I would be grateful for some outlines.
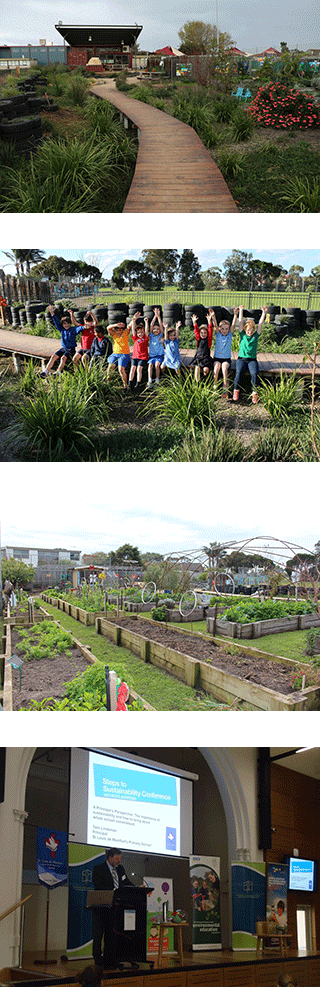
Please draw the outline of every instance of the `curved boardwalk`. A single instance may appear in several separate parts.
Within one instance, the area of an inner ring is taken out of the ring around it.
[[[0,351],[25,356],[34,357],[46,361],[60,346],[60,339],[36,336],[18,332],[7,328],[0,328]],[[262,353],[258,352],[258,359],[260,374],[279,375],[281,370],[288,375],[295,373],[300,376],[307,377],[311,375],[311,369],[308,362],[304,363],[304,354],[288,354]],[[183,364],[188,366],[195,352],[195,348],[191,349],[181,349],[180,352]],[[316,375],[320,377],[320,355],[316,362]],[[234,369],[237,352],[232,351],[232,369]]]
[[[194,130],[187,125],[152,106],[126,96],[111,87],[109,83],[92,86],[91,91],[94,96],[110,101],[123,115],[132,121],[139,131],[139,148],[134,176],[123,212],[144,213],[238,213],[237,207],[222,175]]]

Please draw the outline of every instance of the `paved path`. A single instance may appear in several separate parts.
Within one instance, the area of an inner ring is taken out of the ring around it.
[[[196,133],[191,127],[152,106],[131,98],[119,92],[108,83],[91,86],[92,94],[101,99],[107,99],[126,117],[132,121],[139,131],[139,148],[134,176],[123,212],[138,213],[238,213],[237,207],[222,175]]]
[[[48,359],[61,346],[58,338],[50,338],[31,335],[0,327],[0,352],[14,353],[23,356],[33,356],[40,359]],[[303,354],[285,354],[263,353],[257,353],[260,372],[275,376],[280,374],[281,370],[289,375],[295,372],[300,376],[310,376],[311,370],[309,363],[303,364]],[[180,349],[182,361],[187,367],[194,355],[195,349]],[[232,369],[234,369],[237,356],[237,351],[232,351]],[[320,356],[318,356],[316,375],[320,377]]]

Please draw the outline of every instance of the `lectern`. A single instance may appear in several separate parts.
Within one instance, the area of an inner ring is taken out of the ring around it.
[[[112,957],[112,966],[116,967],[123,961],[142,963],[146,962],[147,896],[153,889],[149,887],[139,887],[132,885],[123,885],[118,889],[111,891],[89,891],[87,897],[87,908],[100,908],[110,909],[110,950]]]

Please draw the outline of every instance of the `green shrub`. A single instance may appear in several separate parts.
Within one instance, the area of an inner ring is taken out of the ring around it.
[[[296,437],[293,431],[287,428],[281,428],[269,427],[261,432],[259,437],[250,454],[250,460],[254,462],[296,462],[297,458],[299,459],[299,455]]]
[[[153,620],[160,622],[164,622],[166,619],[166,607],[164,606],[160,606],[152,609],[151,614]]]
[[[285,204],[286,211],[299,211],[303,213],[310,212],[320,212],[320,188],[319,179],[315,176],[310,181],[308,177],[301,178],[295,177],[293,178],[287,178],[284,184],[284,191],[282,196],[282,200]]]
[[[215,422],[218,393],[213,391],[211,382],[196,383],[189,372],[184,379],[182,376],[176,379],[165,379],[155,394],[151,394],[149,401],[149,406],[155,420],[174,423],[186,427],[201,428],[203,424],[213,426]]]
[[[240,107],[239,106],[232,120],[232,133],[235,141],[247,141],[252,134],[254,127],[253,119],[245,110]]]
[[[279,382],[262,381],[257,388],[259,399],[264,408],[268,411],[272,419],[282,419],[289,420],[293,414],[300,410],[303,398],[304,384],[303,380],[296,380],[295,374],[289,377],[281,372]]]
[[[203,427],[201,431],[193,429],[189,434],[185,435],[182,443],[172,457],[174,461],[187,462],[242,462],[247,458],[246,454],[246,450],[242,442],[236,435],[229,433],[222,429],[208,428]]]
[[[80,459],[86,454],[94,454],[97,443],[97,426],[98,414],[94,404],[94,393],[89,394],[78,377],[71,377],[67,373],[40,383],[34,398],[29,398],[24,406],[18,410],[18,422],[3,433],[4,438],[14,448],[23,448],[26,454],[37,456],[41,460],[55,461],[73,459]]]

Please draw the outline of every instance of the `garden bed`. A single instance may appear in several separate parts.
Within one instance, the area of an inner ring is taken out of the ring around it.
[[[75,678],[78,673],[80,674],[88,668],[88,659],[84,654],[79,645],[74,642],[72,648],[70,657],[64,652],[59,653],[56,657],[42,658],[38,660],[24,661],[24,655],[19,644],[21,640],[18,630],[13,627],[11,634],[11,645],[12,653],[17,654],[23,661],[21,668],[21,690],[19,683],[19,671],[12,668],[12,710],[18,710],[31,708],[30,704],[34,701],[41,702],[51,697],[55,699],[62,699],[65,694],[64,684]]]
[[[256,709],[285,710],[320,708],[320,688],[311,686],[299,691],[291,691],[294,678],[301,670],[301,664],[278,656],[267,658],[264,653],[232,644],[222,644],[216,639],[210,641],[200,634],[192,635],[183,630],[177,631],[166,625],[135,617],[127,618],[121,615],[113,620],[97,619],[96,624],[97,631],[112,639],[117,644],[128,648],[144,660],[161,668],[195,688],[199,686],[223,702],[237,698]],[[302,670],[307,674],[309,669],[307,663]]]

